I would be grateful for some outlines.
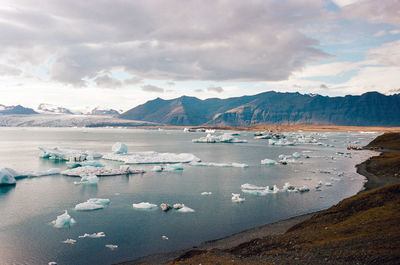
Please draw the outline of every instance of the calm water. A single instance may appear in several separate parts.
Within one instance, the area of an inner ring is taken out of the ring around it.
[[[259,225],[326,208],[362,189],[364,178],[355,173],[354,165],[366,159],[373,152],[353,151],[352,158],[337,156],[336,152],[347,152],[344,147],[357,140],[361,146],[373,139],[377,134],[345,133],[326,133],[327,138],[320,141],[336,146],[332,147],[305,145],[281,147],[268,145],[266,140],[253,140],[253,132],[242,132],[241,137],[250,142],[241,144],[197,144],[190,141],[205,135],[204,133],[185,133],[181,131],[165,131],[130,129],[0,128],[0,167],[9,167],[19,170],[37,171],[55,167],[65,168],[65,163],[57,163],[39,158],[38,146],[54,147],[61,146],[106,153],[110,151],[112,144],[118,141],[126,143],[131,151],[185,152],[194,154],[206,162],[239,162],[248,164],[250,168],[222,168],[185,166],[184,171],[177,173],[158,173],[149,171],[153,166],[136,166],[148,171],[142,175],[102,177],[97,186],[74,185],[75,178],[58,175],[18,180],[16,187],[0,187],[0,264],[46,264],[52,260],[60,264],[109,264],[159,252],[164,252],[193,246],[207,240],[215,239]],[[307,185],[312,189],[307,193],[282,193],[261,197],[244,194],[246,201],[240,205],[231,202],[231,192],[240,193],[240,185],[247,183],[263,186],[276,184],[281,187],[286,181],[296,186]],[[160,210],[147,212],[134,210],[131,203],[144,202],[158,203],[182,203],[194,209],[196,213],[180,213],[172,211],[165,213]],[[278,159],[279,154],[289,154],[309,150],[310,159],[300,159],[304,164],[266,166],[259,163],[264,158]],[[74,211],[74,205],[94,197],[111,199],[111,205],[102,210],[87,212]],[[78,222],[69,229],[56,229],[49,223],[62,213],[65,209]],[[106,238],[92,239],[78,239],[79,234],[101,232],[106,234]],[[319,173],[319,170],[334,169],[346,172],[339,180],[332,180],[333,174]],[[320,181],[333,183],[332,187],[323,187],[319,193],[312,188]],[[68,238],[77,239],[76,245],[60,243]],[[118,162],[100,160],[105,164],[118,167]],[[119,245],[118,249],[111,251],[104,244]],[[200,196],[202,191],[212,191],[212,196]],[[161,240],[162,235],[168,236],[170,240]]]

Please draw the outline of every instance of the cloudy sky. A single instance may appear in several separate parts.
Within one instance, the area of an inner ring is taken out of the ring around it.
[[[20,0],[1,0],[0,5],[0,104],[11,105],[20,104],[35,108],[41,103],[50,103],[76,109],[99,106],[126,110],[153,98],[171,98],[187,95],[203,98],[241,96],[271,90],[286,92],[317,93],[324,95],[337,96],[375,91],[388,94],[400,92],[400,0],[295,0],[291,1],[277,0],[148,0],[144,1],[110,0],[54,0],[42,1]]]

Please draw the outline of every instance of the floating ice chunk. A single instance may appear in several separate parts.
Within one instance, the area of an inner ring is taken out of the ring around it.
[[[61,172],[61,174],[71,176],[83,176],[92,175],[103,176],[124,175],[132,172],[122,169],[118,169],[107,167],[98,167],[88,166],[86,167],[81,167],[70,169],[65,170]],[[144,172],[142,171],[138,171],[139,174],[139,172]]]
[[[170,238],[166,237],[168,236],[162,235],[162,239],[164,240],[168,240]]]
[[[217,131],[214,129],[206,129],[205,132],[208,133],[214,133]]]
[[[172,172],[175,171],[181,171],[183,170],[183,166],[182,163],[177,163],[179,164],[167,164],[164,169],[164,171]]]
[[[118,142],[116,143],[112,146],[112,152],[116,154],[126,154],[128,151],[128,147],[123,143]]]
[[[3,185],[15,185],[16,183],[15,175],[6,168],[4,168],[0,170],[0,186]]]
[[[201,195],[205,196],[212,195],[212,192],[202,192]]]
[[[69,227],[77,222],[68,214],[67,210],[65,210],[64,214],[57,216],[56,220],[52,221],[52,224],[57,228],[62,228]]]
[[[238,194],[232,193],[232,202],[236,202],[239,203],[245,201],[245,198],[240,198],[240,194]]]
[[[60,174],[61,170],[60,168],[52,168],[50,169],[49,169],[45,171],[41,171],[30,173],[25,173],[29,176],[27,177],[32,177],[47,176]]]
[[[170,210],[171,209],[173,208],[168,204],[166,203],[162,203],[161,205],[160,203],[160,207],[162,211],[166,212]]]
[[[206,137],[202,137],[198,139],[193,139],[192,142],[197,143],[247,143],[247,140],[240,139],[236,138],[231,134],[227,133],[217,136],[217,135],[208,134]]]
[[[184,131],[185,132],[189,132],[189,129],[188,128],[184,128],[183,132]]]
[[[288,182],[287,182],[283,185],[282,190],[285,191],[294,191],[296,190],[295,186],[292,185]]]
[[[83,203],[80,203],[75,206],[75,210],[82,211],[88,211],[100,209],[103,209],[105,206],[110,204],[110,200],[108,199],[94,198],[92,198]]]
[[[140,174],[145,173],[145,171],[140,169],[136,169],[135,167],[128,165],[122,165],[121,164],[120,169],[122,172],[126,172],[126,174]]]
[[[309,187],[303,186],[298,188],[297,187],[297,191],[301,193],[308,192],[311,190],[308,188]]]
[[[331,182],[327,182],[326,181],[325,186],[332,186],[332,183]]]
[[[180,209],[184,207],[184,205],[185,204],[177,203],[173,205],[173,208],[176,209]]]
[[[97,233],[88,234],[86,232],[84,235],[80,236],[77,237],[79,238],[87,238],[85,237],[94,238],[101,238],[106,236],[104,232],[99,232]]]
[[[160,166],[154,166],[152,169],[153,172],[162,172],[163,170],[164,169]]]
[[[272,190],[269,189],[269,186],[267,186],[266,189],[259,190],[251,189],[242,189],[242,192],[245,193],[257,196],[267,196],[265,195],[273,193]]]
[[[114,249],[118,248],[118,245],[107,244],[104,246],[110,249],[110,250],[114,250]]]
[[[72,161],[76,162],[83,161],[87,160],[88,155],[92,158],[101,158],[102,155],[93,151],[86,150],[88,151],[77,150],[69,148],[59,148],[61,147],[49,148],[39,147],[39,148],[42,152],[41,157],[46,159],[62,161]]]
[[[301,156],[301,154],[297,152],[296,152],[292,154],[292,157],[296,159],[299,159]]]
[[[104,165],[97,161],[91,160],[90,161],[76,162],[68,162],[66,163],[68,168],[84,167],[86,166],[103,167],[104,167]]]
[[[132,204],[133,206],[133,208],[141,210],[152,210],[157,208],[158,206],[156,204],[152,204],[148,202],[140,202],[142,203]]]
[[[81,182],[84,183],[91,184],[95,185],[98,184],[99,179],[96,175],[93,175],[89,176],[84,176],[81,178]]]
[[[232,167],[243,168],[247,168],[248,166],[247,164],[241,163],[223,163],[205,162],[191,162],[190,165],[193,166],[197,166],[214,167]]]
[[[183,213],[187,213],[194,212],[196,211],[194,210],[193,209],[186,206],[183,206],[183,207],[177,210],[177,212]]]
[[[57,263],[53,261],[52,261],[47,264],[49,265],[57,265]]]
[[[76,240],[72,239],[67,239],[64,241],[62,241],[62,243],[69,244],[75,244],[76,242]]]
[[[247,184],[242,184],[241,187],[241,189],[252,190],[262,190],[269,189],[269,186],[264,187],[260,186],[257,186],[252,184],[246,183]]]
[[[262,161],[261,159],[261,164],[264,165],[275,165],[278,163],[274,160],[270,159],[263,159]]]
[[[104,155],[103,159],[105,159],[124,162],[126,164],[153,164],[174,163],[188,163],[194,161],[199,161],[201,160],[194,155],[189,153],[182,153],[178,154],[172,153],[160,153],[152,151],[146,152],[132,152],[124,154],[117,154],[111,153]]]

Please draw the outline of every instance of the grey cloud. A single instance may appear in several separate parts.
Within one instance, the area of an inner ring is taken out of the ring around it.
[[[219,93],[223,92],[224,90],[222,87],[218,86],[219,87],[215,86],[210,86],[212,87],[208,87],[207,90],[210,91],[216,92]]]
[[[323,84],[321,84],[320,87],[322,89],[328,89],[327,85]]]
[[[153,85],[144,85],[143,87],[142,85],[142,90],[148,92],[152,92],[163,93],[164,91],[164,89]]]
[[[97,77],[93,80],[96,84],[99,87],[103,88],[107,88],[114,89],[122,86],[122,82],[107,75],[102,75],[104,76]]]
[[[195,89],[195,92],[202,93],[200,92],[204,92],[204,90],[202,89]]]
[[[1,24],[0,55],[9,57],[18,62],[40,62],[49,56],[55,56],[55,61],[50,68],[50,75],[53,80],[77,86],[85,86],[85,79],[95,78],[98,73],[111,71],[116,68],[121,68],[132,75],[150,79],[184,80],[267,81],[287,79],[292,72],[300,69],[307,64],[329,56],[317,48],[319,42],[301,33],[306,24],[319,14],[325,1],[284,1],[266,0],[240,1],[207,0],[200,2],[193,0],[184,1],[174,0],[124,1],[120,0],[76,1],[49,0],[38,3],[26,0],[17,0],[10,2],[19,8],[15,10],[0,9],[0,15],[6,22]]]

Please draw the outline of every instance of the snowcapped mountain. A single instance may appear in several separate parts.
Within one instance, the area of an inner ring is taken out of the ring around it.
[[[101,115],[99,116],[106,115],[117,115],[121,114],[116,110],[112,109],[109,109],[97,107],[95,108],[89,113],[87,114],[94,115]]]
[[[7,106],[0,104],[0,114],[6,115],[15,114],[38,114],[34,110],[30,108],[26,108],[20,105],[14,106]]]
[[[45,113],[62,114],[73,114],[73,112],[68,109],[64,107],[53,105],[54,104],[40,103],[38,107],[38,111],[41,113]]]

